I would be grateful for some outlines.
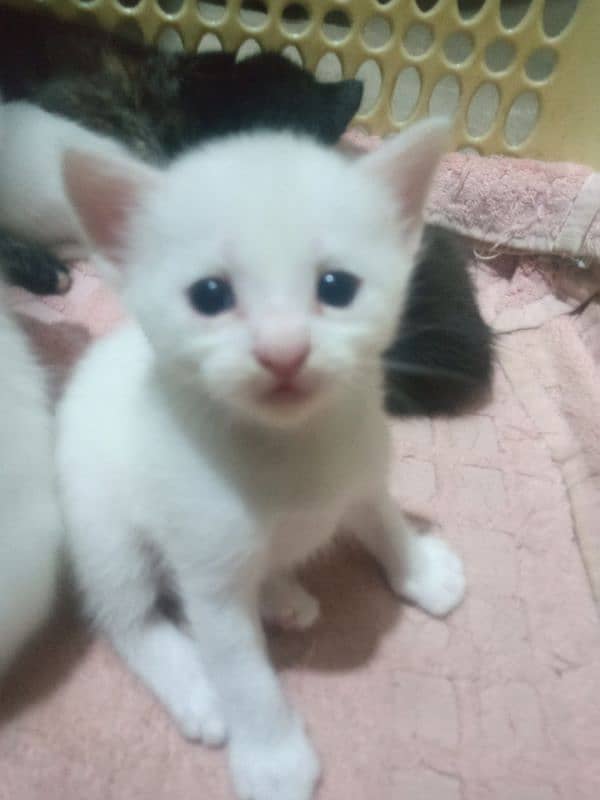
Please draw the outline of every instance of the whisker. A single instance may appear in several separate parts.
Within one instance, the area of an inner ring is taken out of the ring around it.
[[[400,327],[398,339],[402,339],[419,333],[440,332],[446,334],[450,334],[455,333],[464,339],[465,335],[464,325],[451,325],[447,323],[441,324],[425,324],[415,325],[410,322]]]
[[[435,366],[427,366],[403,362],[395,362],[383,360],[383,365],[386,370],[391,370],[399,374],[420,377],[443,377],[468,383],[479,383],[478,379],[463,372],[457,371]]]

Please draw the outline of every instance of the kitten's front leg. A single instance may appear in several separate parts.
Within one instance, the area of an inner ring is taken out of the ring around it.
[[[459,605],[465,593],[465,580],[461,560],[443,540],[432,534],[418,534],[408,524],[400,508],[388,495],[361,509],[358,515],[360,519],[360,529],[355,529],[359,538],[383,568],[391,587],[395,593],[420,607],[432,615],[443,616]]]
[[[318,759],[299,719],[285,699],[277,677],[268,659],[258,612],[258,586],[242,588],[238,587],[203,593],[193,586],[182,586],[186,609],[208,673],[220,697],[229,731],[229,757],[234,784],[241,800],[311,800],[319,775]]]

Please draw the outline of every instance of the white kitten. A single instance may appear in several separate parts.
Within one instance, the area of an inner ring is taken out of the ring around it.
[[[94,133],[60,116],[51,114],[27,102],[10,102],[3,105],[3,132],[0,153],[0,222],[4,228],[14,234],[47,246],[60,258],[65,260],[90,257],[87,241],[77,217],[65,193],[61,172],[62,156],[67,148],[78,148],[90,153],[111,157],[121,156],[126,152],[120,145],[108,138]]]
[[[393,590],[435,614],[445,614],[461,600],[465,584],[459,559],[437,538],[410,533],[386,489],[388,437],[382,406],[380,353],[392,338],[422,227],[422,206],[447,133],[445,124],[430,119],[356,163],[295,135],[263,133],[230,138],[189,154],[163,173],[129,162],[111,164],[74,152],[65,161],[66,188],[94,245],[122,270],[125,297],[138,321],[97,344],[78,368],[59,412],[59,467],[73,561],[90,613],[126,661],[170,711],[185,735],[215,744],[228,737],[232,776],[240,798],[255,800],[309,800],[319,773],[317,758],[299,719],[286,702],[265,651],[258,612],[303,626],[315,620],[319,606],[294,579],[292,569],[330,541],[338,527],[354,529],[383,566]],[[178,627],[156,613],[158,583],[167,577],[181,599],[185,622]]]
[[[25,337],[7,310],[4,295],[4,289],[0,284],[0,360],[3,375],[0,384],[0,672],[2,672],[28,638],[48,616],[54,599],[59,558],[61,524],[56,493],[51,419],[48,405],[45,376],[30,350]],[[0,154],[4,145],[3,130],[3,108],[0,104]]]

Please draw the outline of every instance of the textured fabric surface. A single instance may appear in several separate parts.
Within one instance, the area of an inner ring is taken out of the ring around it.
[[[463,606],[442,622],[395,602],[374,566],[360,550],[341,546],[307,572],[306,580],[322,601],[323,619],[305,634],[275,634],[270,639],[274,657],[293,702],[307,720],[323,760],[325,776],[318,800],[596,800],[600,795],[600,626],[588,575],[600,588],[600,559],[594,560],[600,534],[600,318],[593,275],[553,256],[506,252],[503,245],[521,246],[507,234],[515,219],[495,219],[486,240],[497,247],[491,253],[474,243],[473,269],[484,314],[498,332],[498,362],[492,403],[463,419],[393,423],[394,454],[390,485],[408,511],[431,521],[463,554],[469,590]],[[89,637],[71,617],[62,615],[13,673],[0,699],[0,800],[179,800],[232,798],[223,755],[184,743],[157,704],[124,668],[105,642]],[[58,377],[92,337],[111,327],[121,315],[113,297],[90,272],[78,270],[73,291],[67,298],[35,301],[15,293],[15,304],[27,314],[29,327]],[[468,180],[452,206],[447,191],[465,158],[454,155],[441,171],[429,215],[481,236],[486,211],[471,202],[479,186],[490,179],[496,160],[480,160],[468,166]],[[576,189],[563,204],[552,192],[536,191],[537,214],[548,223],[535,232],[535,241],[553,242],[558,235],[552,221],[570,213],[579,196]],[[506,189],[518,198],[530,188],[530,177],[520,183],[520,166],[504,159]],[[552,183],[555,165],[534,167]],[[499,198],[494,213],[510,214]],[[588,178],[574,169],[580,188]]]

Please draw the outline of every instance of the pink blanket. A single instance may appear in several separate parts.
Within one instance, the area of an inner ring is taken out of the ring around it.
[[[395,457],[389,480],[408,510],[432,520],[464,556],[469,585],[466,603],[446,621],[436,621],[393,600],[369,559],[357,550],[341,549],[309,571],[306,579],[321,599],[325,617],[310,633],[272,636],[272,649],[294,703],[306,717],[326,767],[318,800],[595,800],[600,796],[600,630],[592,586],[600,599],[600,310],[595,300],[600,284],[594,261],[600,255],[600,177],[581,167],[453,156],[446,159],[432,198],[429,217],[473,236],[473,267],[484,312],[498,333],[498,366],[492,404],[461,420],[393,422]],[[150,696],[125,670],[105,642],[90,638],[69,615],[61,617],[15,671],[3,692],[0,734],[0,800],[225,800],[232,797],[222,755],[185,743]],[[112,327],[121,315],[113,296],[83,267],[68,298],[39,301],[14,295],[48,361],[62,370],[93,337]]]

